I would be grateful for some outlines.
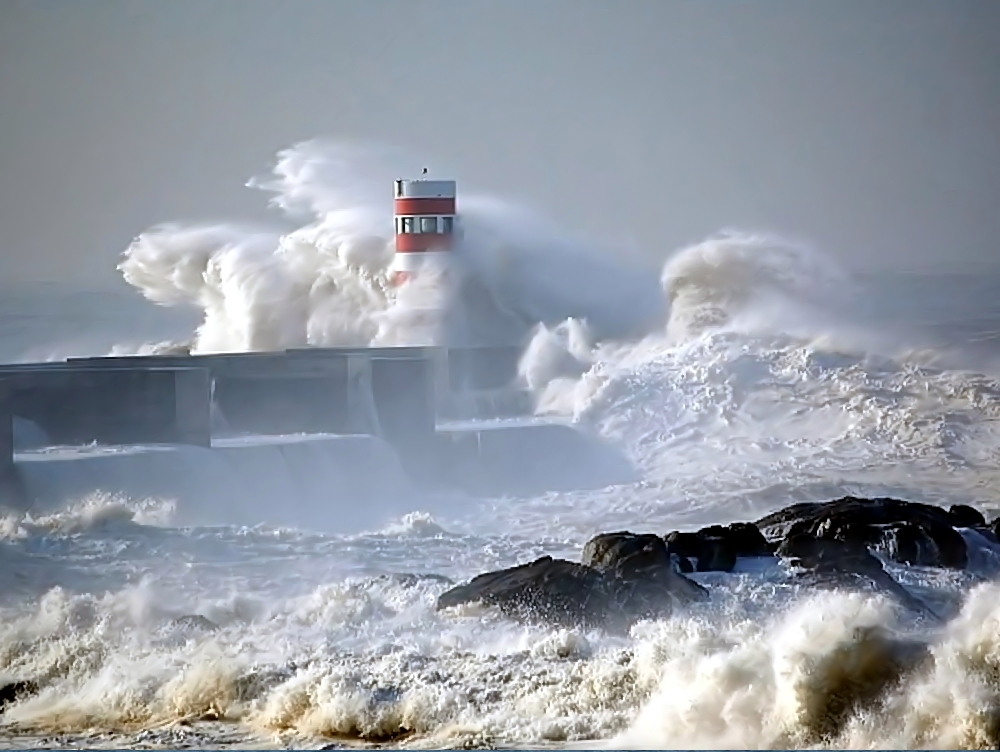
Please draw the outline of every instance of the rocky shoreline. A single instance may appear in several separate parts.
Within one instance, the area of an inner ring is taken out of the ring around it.
[[[712,608],[713,591],[731,597],[726,573],[766,571],[807,587],[876,591],[896,601],[902,611],[933,625],[950,616],[940,602],[925,603],[928,593],[912,592],[906,566],[944,573],[961,580],[981,577],[985,569],[976,549],[993,549],[1000,572],[1000,519],[990,523],[974,508],[957,505],[949,509],[888,498],[870,499],[847,497],[828,502],[794,504],[754,521],[714,525],[693,532],[641,533],[621,531],[598,534],[584,544],[579,562],[544,556],[532,562],[478,576],[460,585],[438,575],[386,574],[375,577],[410,586],[433,579],[438,611],[473,603],[495,608],[507,617],[523,622],[624,633],[639,620],[668,617],[704,601]],[[260,732],[219,711],[213,704],[201,711],[132,730],[93,729],[85,733],[44,735],[41,728],[5,723],[0,745],[51,747],[82,746],[254,747],[268,745]],[[878,692],[928,655],[925,641],[889,638],[875,629],[860,635],[870,645],[891,645],[872,654],[877,658],[864,691]],[[230,692],[234,702],[247,708],[312,664],[291,662],[278,666],[255,667],[235,679]],[[335,737],[334,746],[352,747],[397,746],[420,735],[411,725],[377,726]],[[9,708],[44,691],[50,684],[46,675],[9,678],[0,684],[0,721]],[[199,639],[223,628],[201,614],[174,617],[164,628],[173,639]],[[404,695],[372,682],[370,708],[389,707]],[[329,741],[329,736],[313,739],[288,730],[288,738],[296,744]],[[833,703],[832,730],[843,720],[843,709]]]
[[[506,615],[522,621],[621,630],[642,619],[663,617],[685,604],[711,597],[708,589],[687,576],[694,572],[732,572],[740,559],[766,557],[786,567],[790,577],[810,586],[876,590],[896,599],[906,609],[936,621],[940,616],[887,572],[884,563],[965,571],[969,563],[969,545],[961,530],[973,530],[986,544],[1000,545],[1000,518],[989,523],[980,511],[964,504],[946,508],[894,499],[845,497],[828,502],[798,503],[751,522],[709,526],[695,532],[670,532],[665,535],[624,531],[599,534],[585,544],[579,562],[542,557],[533,562],[476,577],[443,593],[437,601],[438,611],[473,602],[497,608]]]

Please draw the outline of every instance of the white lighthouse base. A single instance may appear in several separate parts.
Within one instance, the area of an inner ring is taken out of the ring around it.
[[[396,253],[389,269],[389,277],[392,284],[397,286],[423,277],[428,285],[436,283],[435,278],[439,278],[443,281],[448,275],[451,260],[449,252],[436,251],[421,252]]]
[[[453,296],[453,277],[448,252],[427,252],[423,253],[397,253],[389,269],[389,281],[393,291],[392,305],[384,314],[379,339],[379,343],[405,346],[433,346],[442,343],[445,322]]]

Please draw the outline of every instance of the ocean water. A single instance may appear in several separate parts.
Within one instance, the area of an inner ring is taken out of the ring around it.
[[[670,253],[660,271],[622,269],[506,204],[473,200],[461,260],[487,304],[471,311],[459,295],[436,337],[477,340],[514,334],[530,339],[521,374],[537,399],[537,411],[598,434],[629,457],[642,479],[596,490],[489,499],[401,490],[392,519],[362,532],[260,519],[258,524],[193,525],[174,500],[94,494],[45,510],[7,511],[0,522],[0,680],[33,680],[40,690],[0,715],[2,744],[121,746],[320,746],[331,741],[408,746],[995,748],[1000,736],[1000,555],[973,532],[970,572],[891,568],[893,574],[947,617],[943,625],[916,621],[879,594],[819,592],[792,584],[778,565],[745,566],[735,574],[699,574],[712,598],[661,621],[638,623],[627,635],[520,625],[483,608],[436,612],[435,599],[452,582],[548,554],[576,559],[587,537],[601,531],[657,532],[753,518],[795,501],[878,494],[942,504],[972,503],[992,518],[1000,512],[1000,272],[850,273],[827,254],[772,236],[729,231]],[[96,297],[49,288],[3,298],[0,343],[8,360],[149,348],[152,342],[184,340],[196,350],[265,349],[284,345],[407,341],[411,307],[381,284],[385,243],[374,220],[385,207],[342,188],[341,153],[312,144],[282,154],[271,187],[282,206],[307,203],[308,223],[278,238],[226,228],[157,227],[126,251],[121,271],[138,292]],[[67,322],[91,321],[87,340]]]

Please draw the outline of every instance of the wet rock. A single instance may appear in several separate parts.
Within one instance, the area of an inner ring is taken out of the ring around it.
[[[901,563],[918,556],[923,565],[959,569],[964,569],[968,562],[967,546],[960,533],[954,528],[952,513],[936,506],[887,498],[867,499],[845,497],[831,502],[795,504],[758,520],[757,526],[769,541],[776,542],[794,533],[806,533],[818,538],[848,542],[883,550],[900,551]],[[925,538],[933,542],[933,546],[922,545]],[[896,532],[906,525],[912,526],[901,533]]]
[[[581,557],[582,563],[615,578],[614,587],[621,593],[624,588],[639,589],[644,585],[656,586],[681,593],[685,599],[700,599],[707,596],[707,592],[703,587],[683,576],[684,561],[668,552],[664,539],[652,534],[639,534],[623,531],[595,536],[585,544]],[[690,562],[686,564],[690,573]]]
[[[867,499],[848,496],[828,502],[813,502],[797,503],[766,516],[755,522],[758,528],[769,541],[780,539],[790,532],[793,525],[801,525],[810,532],[816,533],[820,525],[840,527],[851,525],[867,526],[906,522],[927,523],[948,526],[952,525],[951,513],[941,508],[931,505],[888,498]]]
[[[878,546],[891,560],[904,564],[944,568],[963,569],[968,566],[968,547],[963,535],[953,528],[942,526],[930,526],[905,523],[906,524],[886,527],[882,530],[882,545]]]
[[[736,565],[737,557],[734,551],[728,547],[723,539],[706,536],[703,540],[703,546],[694,566],[697,572],[732,572]]]
[[[675,553],[671,553],[670,556],[674,567],[676,571],[682,574],[689,574],[694,572],[694,568],[689,558],[681,556]]]
[[[953,527],[984,528],[988,525],[982,513],[969,505],[961,504],[956,504],[949,507],[949,513],[952,519]]]
[[[863,545],[850,541],[821,538],[805,531],[793,531],[782,540],[776,551],[778,556],[794,565],[810,570],[856,572],[866,574],[885,572],[880,561]]]
[[[727,544],[725,540],[719,536],[708,534],[703,535],[701,531],[695,533],[674,531],[667,535],[666,540],[670,553],[686,558],[695,560],[694,569],[699,572],[708,572],[713,571],[730,572],[734,569],[736,562],[736,554]]]
[[[968,565],[968,547],[962,535],[952,527],[942,526],[924,526],[925,530],[934,542],[938,551],[937,562],[927,565],[955,569],[965,569]]]
[[[809,532],[793,531],[783,539],[776,551],[777,555],[807,575],[815,585],[848,586],[863,585],[865,580],[880,591],[890,594],[911,610],[938,618],[936,614],[924,603],[911,594],[885,571],[879,559],[872,554],[865,545],[853,541],[819,538]]]
[[[467,583],[448,590],[439,597],[437,604],[438,610],[474,602],[496,607],[507,616],[526,621],[543,621],[566,626],[595,626],[605,623],[610,598],[606,588],[608,579],[597,569],[576,563],[545,556],[531,563],[477,576]]]
[[[704,544],[697,532],[684,532],[674,531],[669,533],[665,536],[665,540],[669,553],[689,559],[698,557]]]
[[[771,556],[771,547],[759,529],[751,523],[740,522],[727,525],[714,525],[695,532],[670,532],[666,538],[669,553],[696,560],[695,569],[700,572],[716,571],[729,572],[733,570],[739,557]]]
[[[760,557],[772,555],[773,549],[755,524],[748,522],[738,522],[725,526],[715,526],[706,530],[718,530],[718,534],[732,547],[738,557]]]
[[[29,680],[19,680],[0,685],[0,712],[3,712],[7,706],[38,693],[39,687],[36,682]]]
[[[472,602],[498,607],[506,616],[529,622],[545,622],[559,625],[621,629],[642,618],[655,618],[669,614],[675,605],[687,603],[707,597],[706,589],[676,571],[663,541],[656,536],[621,532],[598,536],[586,545],[583,560],[595,566],[544,557],[531,563],[479,576],[442,594],[438,601],[438,610]]]
[[[624,531],[600,534],[592,538],[585,544],[581,556],[581,563],[599,570],[618,569],[636,570],[654,567],[670,566],[671,560],[665,542],[659,536],[652,534],[639,534]]]
[[[882,538],[877,547],[889,560],[902,564],[922,566],[934,566],[938,560],[938,549],[933,539],[920,526],[908,523],[884,528]]]

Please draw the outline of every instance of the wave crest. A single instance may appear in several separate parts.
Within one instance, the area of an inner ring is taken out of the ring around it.
[[[525,209],[463,190],[459,199],[461,233],[453,250],[454,272],[446,286],[391,288],[387,274],[392,257],[392,180],[418,171],[412,159],[395,150],[314,141],[299,144],[280,153],[271,178],[251,181],[250,185],[273,193],[271,203],[291,217],[306,215],[311,221],[288,233],[259,230],[224,224],[205,226],[161,225],[139,235],[126,251],[119,267],[126,281],[152,301],[164,305],[193,305],[205,313],[192,345],[194,352],[272,350],[305,345],[465,344],[522,343],[539,322],[554,326],[570,316],[585,319],[602,338],[644,333],[662,320],[662,298],[653,280],[590,249]]]
[[[814,319],[826,313],[829,306],[852,292],[849,280],[830,260],[804,246],[791,243],[776,236],[729,231],[680,250],[664,266],[660,281],[671,307],[666,333],[674,340],[681,341],[711,329],[729,328],[748,333],[764,331],[792,333],[789,328],[804,316]]]

